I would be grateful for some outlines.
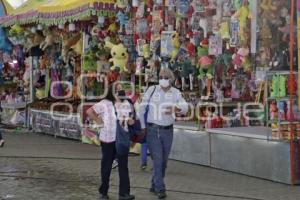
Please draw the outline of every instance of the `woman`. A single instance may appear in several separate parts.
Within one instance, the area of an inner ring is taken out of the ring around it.
[[[166,190],[166,186],[164,180],[169,156],[173,140],[173,125],[175,122],[175,114],[186,114],[188,110],[188,104],[183,98],[179,90],[173,87],[174,77],[173,73],[170,69],[162,68],[159,75],[159,85],[153,86],[146,91],[140,106],[139,116],[144,135],[147,130],[147,142],[153,162],[153,171],[150,192],[154,193],[159,199],[163,199],[167,197]],[[147,114],[147,121],[145,121],[145,114]]]
[[[0,147],[3,147],[5,142],[2,137],[2,134],[0,132]]]
[[[100,199],[104,200],[109,199],[108,193],[110,176],[112,168],[112,164],[115,158],[118,160],[118,167],[120,183],[119,186],[119,200],[130,200],[135,199],[136,196],[130,195],[130,185],[128,165],[128,154],[122,156],[117,154],[115,145],[116,135],[117,119],[122,127],[126,130],[128,130],[128,125],[131,125],[135,122],[129,117],[132,112],[132,108],[129,103],[123,94],[125,92],[121,90],[120,91],[118,87],[114,87],[118,85],[114,85],[109,87],[106,98],[102,100],[89,109],[87,113],[91,119],[93,119],[98,125],[103,124],[104,125],[100,133],[100,138],[102,151],[101,172],[101,179],[102,183],[99,189]],[[117,95],[113,92],[116,90],[119,90]]]

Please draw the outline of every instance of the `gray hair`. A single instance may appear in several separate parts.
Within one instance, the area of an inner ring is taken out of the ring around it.
[[[163,74],[162,73],[166,75],[169,79],[172,85],[175,81],[175,77],[174,74],[171,69],[167,68],[163,67],[165,68],[161,68],[159,75]]]

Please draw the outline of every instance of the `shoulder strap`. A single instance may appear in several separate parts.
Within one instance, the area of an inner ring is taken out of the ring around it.
[[[148,100],[147,105],[149,105],[151,99],[156,89],[156,86],[155,86]]]

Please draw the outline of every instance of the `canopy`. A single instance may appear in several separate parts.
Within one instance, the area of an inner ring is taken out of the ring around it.
[[[52,25],[63,24],[67,22],[71,22],[81,20],[91,16],[92,15],[96,15],[101,16],[110,17],[114,16],[115,12],[114,4],[114,0],[65,0],[63,1],[59,0],[55,0],[51,2],[43,5],[38,8],[40,22],[47,25]]]
[[[38,23],[48,25],[54,25],[63,24],[68,22],[72,22],[84,19],[93,15],[99,15],[103,16],[110,17],[114,16],[115,12],[114,4],[114,0],[29,0],[18,8],[10,15],[6,17],[0,19],[0,23],[6,26],[10,26],[14,24],[21,24]]]
[[[0,16],[4,16],[12,14],[13,10],[14,10],[11,5],[6,1],[8,0],[1,0],[0,3]]]

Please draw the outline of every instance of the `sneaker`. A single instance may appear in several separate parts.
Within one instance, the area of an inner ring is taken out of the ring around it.
[[[0,147],[4,147],[5,142],[6,141],[2,140],[0,142]]]
[[[119,200],[134,200],[135,198],[135,196],[133,195],[125,194],[123,195],[119,195]]]
[[[146,170],[147,169],[147,165],[141,165],[141,169],[144,170]]]
[[[165,191],[161,191],[157,193],[157,195],[158,199],[164,199],[168,196],[167,195]]]
[[[118,166],[118,161],[116,160],[115,159],[112,165],[112,169],[116,169]]]

